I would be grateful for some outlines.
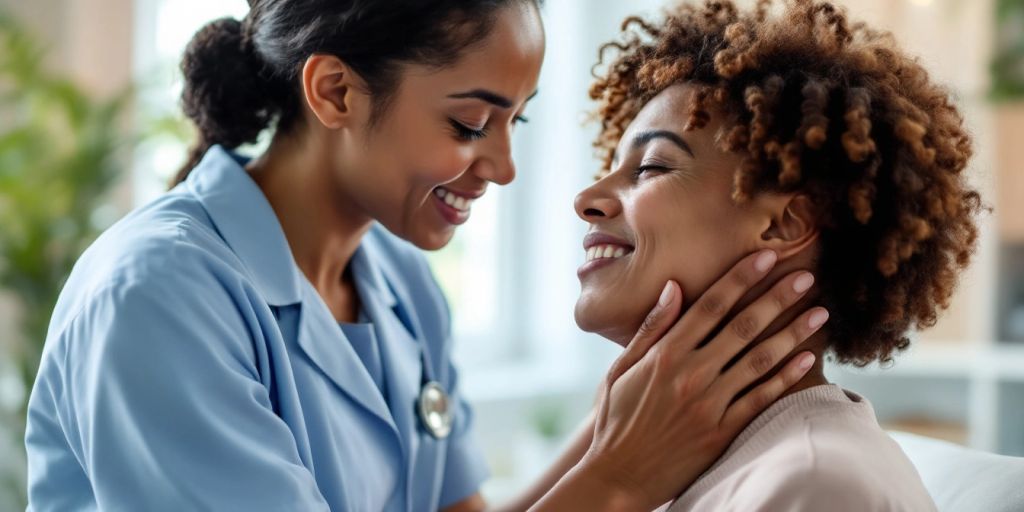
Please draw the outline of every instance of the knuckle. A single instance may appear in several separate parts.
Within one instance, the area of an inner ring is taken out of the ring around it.
[[[693,416],[702,421],[710,423],[717,423],[717,418],[714,417],[715,407],[712,401],[708,399],[700,399],[693,403],[691,409]]]
[[[697,440],[696,445],[701,451],[716,453],[724,449],[734,440],[722,430],[718,422],[708,428]]]
[[[754,411],[761,411],[770,406],[773,400],[771,394],[765,390],[753,392],[750,396],[750,405]]]
[[[744,271],[743,269],[737,269],[730,274],[730,279],[733,284],[739,287],[747,288],[753,285],[752,281],[751,272]]]
[[[796,324],[791,327],[788,331],[789,331],[788,341],[789,341],[791,347],[795,347],[801,344],[806,339],[807,335],[800,325]]]
[[[746,314],[738,317],[729,325],[734,335],[743,341],[749,341],[754,339],[758,333],[758,325],[755,319],[751,316]]]
[[[653,362],[656,371],[663,373],[668,372],[672,372],[674,364],[674,359],[672,356],[671,351],[659,350],[655,350],[653,354]]]
[[[748,356],[748,365],[751,371],[757,375],[763,375],[770,371],[775,365],[771,352],[767,349],[763,348],[759,348],[750,352]]]
[[[706,295],[700,299],[700,309],[705,313],[712,316],[720,316],[725,314],[725,303],[719,296],[715,295]]]
[[[687,398],[700,395],[703,390],[702,387],[703,378],[700,372],[695,370],[684,375],[677,379],[676,386],[676,392],[680,398]]]
[[[773,306],[779,311],[784,311],[790,306],[792,298],[785,288],[780,288],[773,291],[770,295],[770,299]]]
[[[732,437],[727,435],[727,433],[719,429],[714,429],[705,437],[709,447],[724,447],[733,441]]]

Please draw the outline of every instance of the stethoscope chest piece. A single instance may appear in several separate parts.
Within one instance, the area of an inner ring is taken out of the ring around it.
[[[444,439],[448,437],[451,431],[453,422],[453,415],[451,410],[449,397],[443,386],[434,380],[424,384],[419,395],[418,406],[418,412],[420,420],[426,430],[436,439]]]

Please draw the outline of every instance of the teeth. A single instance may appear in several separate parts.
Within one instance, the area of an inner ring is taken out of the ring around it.
[[[453,194],[442,187],[435,188],[435,195],[442,200],[449,206],[461,211],[468,211],[475,199],[469,199]]]
[[[588,249],[586,253],[586,261],[591,261],[603,258],[620,258],[631,252],[631,250],[621,246],[613,245],[598,245]]]

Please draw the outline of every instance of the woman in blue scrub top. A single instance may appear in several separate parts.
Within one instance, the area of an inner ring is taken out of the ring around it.
[[[503,186],[514,178],[509,138],[536,86],[545,39],[535,0],[381,2],[370,0],[250,0],[251,11],[242,21],[218,19],[197,32],[183,59],[185,112],[198,126],[199,141],[170,192],[111,227],[80,259],[55,308],[38,377],[30,399],[27,435],[30,510],[204,510],[343,511],[483,510],[479,489],[487,474],[451,359],[449,309],[419,250],[443,247],[491,182]],[[547,510],[644,510],[668,500],[696,478],[755,414],[803,374],[795,365],[787,365],[741,401],[684,385],[689,375],[710,374],[712,358],[685,357],[722,317],[696,307],[675,324],[683,305],[680,289],[670,282],[644,327],[608,375],[597,412],[559,461],[508,508]],[[775,261],[770,254],[743,261],[723,280],[737,298]],[[272,128],[270,149],[252,161],[232,151]],[[425,395],[435,414],[417,414]],[[726,354],[719,342],[698,350]]]

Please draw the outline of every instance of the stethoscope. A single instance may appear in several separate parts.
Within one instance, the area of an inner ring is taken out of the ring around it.
[[[421,382],[421,387],[416,406],[419,419],[422,427],[435,439],[442,440],[450,435],[453,423],[453,416],[450,398],[444,386],[432,377],[433,373],[426,347],[421,347],[421,360],[423,367]]]

